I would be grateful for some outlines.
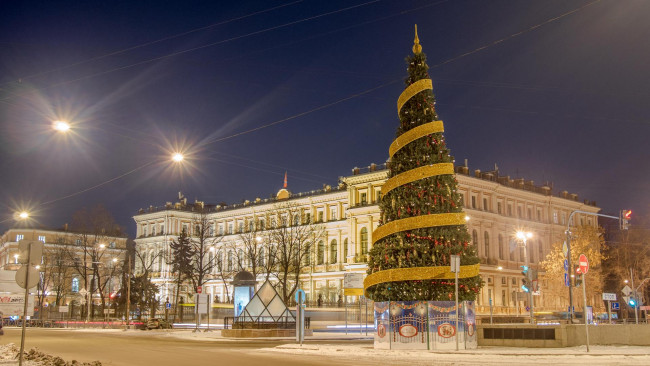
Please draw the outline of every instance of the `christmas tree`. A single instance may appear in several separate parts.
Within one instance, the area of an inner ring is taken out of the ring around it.
[[[381,224],[373,234],[374,245],[370,252],[368,275],[365,281],[366,295],[376,301],[408,301],[412,300],[449,301],[454,297],[454,276],[450,271],[450,255],[459,255],[461,259],[461,271],[459,275],[459,300],[474,300],[483,283],[478,273],[479,262],[475,247],[471,244],[454,173],[453,161],[443,135],[443,125],[435,111],[435,100],[425,55],[419,42],[416,26],[415,41],[412,55],[407,58],[408,76],[405,89],[398,99],[398,113],[400,121],[395,140],[390,147],[389,178],[382,188],[381,211]]]

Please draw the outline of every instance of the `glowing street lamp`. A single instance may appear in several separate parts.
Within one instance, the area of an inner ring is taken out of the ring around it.
[[[64,133],[69,131],[70,129],[70,124],[64,121],[59,121],[61,120],[57,121],[54,121],[53,124],[53,128],[58,131]]]
[[[172,160],[177,163],[183,162],[184,158],[183,154],[179,153],[174,153],[172,156]]]
[[[18,218],[22,220],[25,220],[29,218],[29,213],[25,211],[23,211],[18,214]]]

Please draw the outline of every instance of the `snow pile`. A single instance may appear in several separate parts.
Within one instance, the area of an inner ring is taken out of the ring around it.
[[[32,349],[24,354],[24,360],[23,365],[28,366],[102,366],[101,362],[97,361],[89,363],[83,362],[79,362],[75,360],[68,362],[56,356],[46,354],[35,349]],[[0,345],[0,365],[18,365],[18,356],[20,349],[14,343],[9,343],[4,345]]]

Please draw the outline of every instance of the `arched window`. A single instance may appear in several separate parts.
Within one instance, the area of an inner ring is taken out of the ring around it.
[[[473,230],[472,235],[472,240],[473,244],[477,249],[478,247],[478,235],[476,230]]]
[[[504,258],[503,238],[501,234],[498,235],[499,254],[499,259],[503,260]]]
[[[510,237],[509,240],[509,257],[510,261],[515,261],[515,255],[516,243],[513,237]]]
[[[228,271],[232,271],[233,269],[233,254],[232,250],[230,251],[228,251],[227,258],[227,267]]]
[[[324,263],[324,255],[325,247],[323,241],[319,241],[318,243],[317,252],[317,264],[319,264],[319,265]]]
[[[200,234],[200,227],[199,225],[195,225],[195,230],[194,235],[197,236]]]
[[[79,279],[75,277],[75,278],[72,279],[71,287],[71,291],[74,293],[78,293],[79,291]]]
[[[333,239],[330,244],[330,263],[337,263],[337,241],[334,239]]]
[[[490,258],[489,241],[489,235],[487,231],[485,231],[484,234],[484,253],[486,258]]]
[[[293,224],[294,226],[298,226],[299,224],[299,220],[300,216],[297,214],[296,213],[293,217]]]
[[[360,234],[360,246],[361,254],[364,255],[368,253],[368,231],[365,227],[361,229]]]

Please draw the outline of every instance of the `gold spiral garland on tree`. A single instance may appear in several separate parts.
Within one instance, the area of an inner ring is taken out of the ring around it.
[[[373,232],[372,239],[373,245],[378,241],[390,235],[404,231],[432,227],[462,225],[466,224],[464,212],[455,213],[448,213],[421,215],[392,221],[378,227]],[[379,271],[368,275],[364,280],[364,289],[382,283],[404,281],[443,279],[454,279],[456,274],[451,272],[449,266],[431,266],[426,267],[398,268]],[[390,191],[400,186],[422,179],[445,174],[454,174],[453,163],[442,163],[416,168],[397,175],[387,180],[382,189],[384,195]],[[430,134],[444,132],[443,121],[433,121],[414,128],[402,134],[394,140],[389,149],[389,156],[392,158],[396,152],[413,141]],[[400,95],[397,102],[398,116],[403,107],[412,97],[421,92],[432,88],[432,79],[422,79],[407,87]],[[467,278],[479,275],[479,264],[461,266],[458,278]]]

